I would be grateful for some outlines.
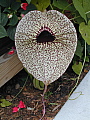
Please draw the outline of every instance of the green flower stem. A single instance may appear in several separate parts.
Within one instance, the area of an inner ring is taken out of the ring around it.
[[[72,20],[79,18],[81,16],[78,16],[76,17],[69,19]]]
[[[80,93],[76,98],[70,99],[68,100],[74,100],[78,98],[79,98],[80,95],[85,95],[81,93],[83,92],[79,91],[81,92],[74,92],[76,93]]]
[[[68,100],[69,99],[73,91],[74,91],[78,84],[82,71],[85,64],[86,56],[86,40],[85,42],[85,54],[83,63],[79,76],[77,77],[77,81],[75,85],[72,89],[68,96]],[[71,99],[70,98],[70,100],[71,100]]]
[[[72,18],[69,20],[73,20],[78,18],[82,16],[78,16],[73,18]],[[90,11],[89,11],[84,14],[88,15],[86,14],[90,13]]]
[[[51,10],[54,10],[51,4],[50,3]]]
[[[71,3],[65,7],[62,12],[64,15],[64,11],[67,10],[68,7],[72,5],[72,3]]]
[[[23,86],[21,89],[11,101],[12,101],[21,93],[27,82],[29,75],[27,75],[27,77]]]
[[[86,14],[90,13],[90,11],[89,11],[84,14]]]

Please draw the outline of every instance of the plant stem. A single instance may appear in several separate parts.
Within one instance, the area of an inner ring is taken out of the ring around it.
[[[43,110],[43,114],[41,118],[39,119],[42,120],[45,115],[46,110],[45,109],[45,101],[44,97],[47,90],[47,86],[46,84],[43,92],[42,98]]]
[[[78,16],[76,17],[69,19],[72,20],[79,18],[81,16]]]
[[[21,89],[11,101],[13,101],[21,92],[25,86],[29,76],[28,74],[27,77],[23,86]]]
[[[75,85],[72,89],[70,93],[69,92],[68,100],[70,96],[74,90],[77,86],[82,72],[85,62],[86,58],[86,40],[85,43],[85,54],[83,64],[81,70],[77,79],[77,81]],[[71,100],[71,99],[70,98],[70,100]]]
[[[74,3],[71,3],[65,7],[62,12],[64,15],[64,11],[68,9],[67,8],[73,4]]]
[[[51,4],[50,5],[51,9],[54,10]]]

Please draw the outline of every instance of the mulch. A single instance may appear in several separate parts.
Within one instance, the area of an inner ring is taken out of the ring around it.
[[[29,79],[26,84],[25,86],[19,95],[12,101],[12,105],[11,105],[7,107],[0,107],[0,112],[1,120],[39,120],[42,116],[42,112],[43,108],[42,103],[42,97],[43,91],[37,89],[33,87],[33,85],[32,80]],[[45,97],[46,113],[44,118],[42,119],[45,120],[53,120],[53,119],[55,116],[57,114],[68,99],[68,96],[70,92],[75,85],[76,81],[71,79],[72,78],[76,78],[77,76],[70,68],[57,80],[49,85]],[[4,98],[9,101],[14,98],[17,93],[22,89],[23,84],[22,83],[26,82],[24,81],[20,81],[20,76],[26,74],[24,70],[23,70],[19,73],[13,78],[3,86],[0,89],[0,98]],[[14,113],[12,112],[12,108],[18,105],[21,100],[25,103],[26,107],[27,108],[20,109],[18,112]],[[80,77],[79,83],[90,69],[90,65],[88,65],[83,71]],[[16,84],[18,84],[21,86],[17,88],[15,88]]]

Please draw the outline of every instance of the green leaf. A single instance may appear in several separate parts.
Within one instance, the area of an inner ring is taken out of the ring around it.
[[[81,45],[80,41],[78,41],[76,50],[75,55],[79,56],[81,58],[83,54],[82,51],[83,51],[83,47]]]
[[[83,38],[87,43],[89,46],[90,44],[90,19],[88,22],[88,25],[84,25],[86,24],[83,22],[79,25],[79,30]]]
[[[44,83],[43,82],[38,80],[35,78],[34,77],[33,82],[34,87],[40,90],[43,90],[44,88]]]
[[[9,28],[8,26],[7,33],[10,39],[15,40],[14,38],[16,29],[16,26],[10,26]]]
[[[0,7],[0,25],[1,23],[1,5]]]
[[[89,62],[89,58],[90,57],[86,56],[86,60],[84,61]]]
[[[87,45],[87,50],[89,54],[90,52],[90,45]]]
[[[10,7],[10,5],[13,0],[0,0],[0,5],[4,7],[8,7],[6,8]]]
[[[12,15],[14,16],[12,17],[9,24],[7,25],[15,26],[16,25],[18,21],[18,17],[16,15]]]
[[[7,0],[0,0],[0,5],[4,7],[8,7],[8,3]]]
[[[73,3],[77,11],[78,11],[82,18],[84,18],[84,19],[86,22],[87,24],[87,20],[84,8],[82,6],[82,2],[79,0],[73,0]]]
[[[11,13],[11,10],[7,8],[6,8],[2,11],[6,13]]]
[[[70,78],[70,80],[72,80],[76,81],[78,79],[76,78]]]
[[[53,0],[53,5],[58,8],[64,10],[73,10],[74,9],[72,5],[72,8],[69,3],[65,0]]]
[[[74,65],[72,67],[73,71],[77,74],[79,75],[82,68],[82,63],[80,61],[78,64],[74,63]]]
[[[47,103],[50,105],[58,105],[58,103]]]
[[[77,20],[78,25],[79,24],[82,22],[84,22],[84,20],[80,15],[78,11],[75,11],[74,16],[76,22]]]
[[[82,0],[82,4],[85,12],[86,12],[90,11],[90,0]]]
[[[31,0],[31,3],[35,5],[37,8],[37,10],[42,11],[44,11],[50,4],[50,0]]]
[[[7,24],[8,18],[6,14],[2,13],[1,14],[1,25],[4,26]]]
[[[28,8],[25,10],[20,11],[20,13],[24,14],[28,13],[28,12],[33,10],[37,10],[36,6],[32,4],[30,4],[26,7]]]
[[[29,5],[31,1],[32,0],[26,0]]]
[[[1,103],[0,104],[1,107],[11,106],[9,105],[13,104],[8,101],[4,99],[0,99]]]
[[[2,38],[8,35],[7,34],[7,33],[5,29],[1,24],[0,26],[0,38]]]
[[[14,10],[18,10],[20,7],[21,3],[19,2],[13,2],[11,5],[11,9]]]

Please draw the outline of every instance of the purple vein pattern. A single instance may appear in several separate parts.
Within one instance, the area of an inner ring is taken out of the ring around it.
[[[50,10],[46,12],[42,12],[35,10],[36,11],[31,11],[24,16],[21,20],[17,26],[17,27],[15,35],[15,43],[17,51],[18,56],[21,61],[23,64],[23,65],[28,71],[30,73],[37,79],[41,81],[43,81],[43,83],[47,85],[58,79],[66,70],[68,67],[74,55],[76,49],[77,43],[77,36],[76,31],[73,24],[66,16],[59,12],[55,10]],[[41,42],[37,42],[37,38],[40,34],[42,31],[46,31],[50,32],[51,35],[55,37],[56,38],[52,41]]]

